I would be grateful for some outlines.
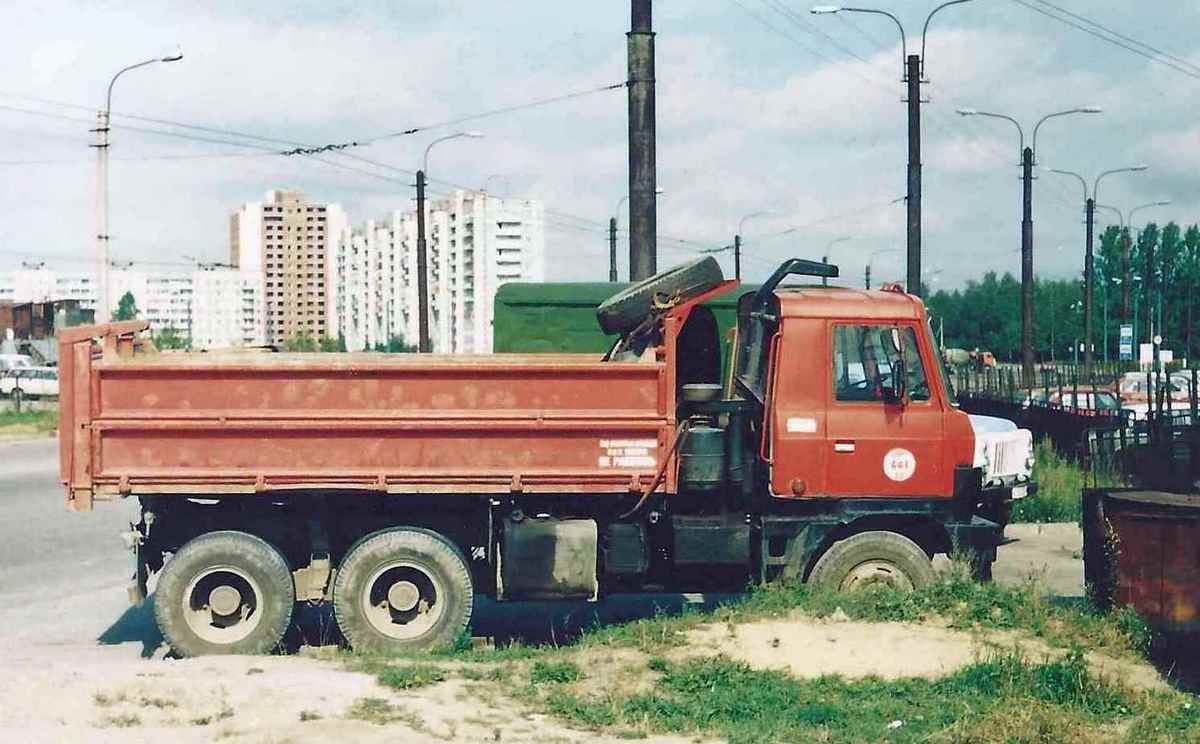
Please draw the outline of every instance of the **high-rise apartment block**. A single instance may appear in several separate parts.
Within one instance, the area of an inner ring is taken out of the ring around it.
[[[492,349],[493,302],[497,288],[505,282],[545,280],[543,211],[539,201],[498,199],[483,192],[457,191],[445,199],[430,202],[426,220],[430,302],[430,332],[434,350],[443,353],[489,353]],[[383,222],[369,221],[363,229],[345,229],[331,240],[329,323],[331,335],[343,335],[350,350],[370,348],[398,335],[414,346],[418,338],[418,304],[416,274],[416,214],[396,212]]]
[[[231,264],[253,280],[262,303],[260,325],[255,334],[268,344],[281,344],[290,339],[302,336],[317,338],[329,335],[326,320],[329,236],[339,234],[346,223],[345,212],[336,204],[316,204],[307,200],[303,192],[296,190],[273,190],[266,193],[265,201],[246,204],[232,215],[230,226],[230,248]]]

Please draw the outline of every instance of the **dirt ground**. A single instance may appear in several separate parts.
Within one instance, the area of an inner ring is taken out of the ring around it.
[[[8,664],[0,684],[0,740],[28,742],[94,742],[198,744],[217,741],[250,744],[322,741],[346,743],[399,742],[606,742],[618,740],[564,727],[545,716],[527,711],[505,698],[496,685],[453,679],[411,692],[399,692],[379,686],[373,676],[346,670],[346,662],[307,657],[213,657],[202,659],[116,662],[102,654],[68,654],[49,661],[42,655]]]
[[[1017,650],[1031,660],[1055,659],[1065,653],[1027,635],[1011,632],[967,632],[929,624],[852,622],[838,611],[827,618],[816,620],[798,614],[784,620],[755,622],[735,625],[708,624],[690,632],[686,655],[723,655],[742,661],[757,669],[778,669],[803,679],[834,675],[850,678],[874,676],[886,679],[921,677],[932,679],[946,676],[993,653]],[[1088,663],[1098,674],[1120,679],[1133,686],[1148,689],[1170,690],[1152,665],[1089,652]]]

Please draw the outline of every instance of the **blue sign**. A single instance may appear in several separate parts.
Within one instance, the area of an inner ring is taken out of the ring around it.
[[[1120,325],[1119,342],[1119,359],[1125,361],[1133,359],[1133,326],[1129,324]]]

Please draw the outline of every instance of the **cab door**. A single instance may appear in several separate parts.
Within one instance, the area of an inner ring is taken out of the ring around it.
[[[944,411],[930,383],[930,374],[936,374],[929,350],[922,347],[918,326],[914,323],[835,321],[829,324],[831,383],[826,388],[826,492],[835,497],[928,497],[952,495],[953,473],[947,471],[943,455]],[[888,400],[894,376],[905,376],[905,400]]]
[[[820,497],[826,495],[826,398],[824,392],[828,386],[828,369],[822,349],[828,348],[826,324],[820,320],[785,318],[774,340],[769,362],[771,386],[768,392],[768,430],[764,439],[764,457],[771,465],[771,493],[780,498]]]

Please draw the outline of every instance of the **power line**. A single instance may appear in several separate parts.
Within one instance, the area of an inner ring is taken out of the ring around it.
[[[1044,7],[1022,0],[1012,0],[1016,3],[1047,17],[1056,20],[1123,49],[1173,69],[1195,79],[1200,80],[1200,73],[1188,67],[1177,63],[1171,60],[1171,56],[1156,50],[1152,53],[1125,42],[1117,37],[1104,35],[1112,32],[1096,23],[1087,21],[1097,28],[1104,29],[1104,34],[1091,27],[1054,13]],[[1141,42],[1134,42],[1148,49],[1155,49]],[[1049,7],[1058,8],[1047,3]]]
[[[1067,9],[1046,0],[1034,0],[1042,5],[1050,7],[1063,14],[1101,30],[1119,39],[1141,47],[1155,54],[1187,67],[1200,74],[1200,66],[1185,59],[1164,51],[1107,27],[1082,15],[1074,13]]]

